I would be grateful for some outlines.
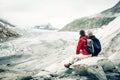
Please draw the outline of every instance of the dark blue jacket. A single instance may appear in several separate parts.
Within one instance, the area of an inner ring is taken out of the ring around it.
[[[96,56],[100,53],[101,49],[101,44],[99,40],[100,39],[98,39],[93,35],[89,36],[89,39],[92,39],[94,43],[93,45],[94,47],[94,54],[92,54],[92,56]]]

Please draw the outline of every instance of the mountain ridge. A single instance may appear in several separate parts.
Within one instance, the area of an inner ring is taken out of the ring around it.
[[[65,26],[59,31],[79,31],[81,29],[86,29],[99,28],[105,25],[107,25],[117,17],[120,15],[120,0],[116,5],[111,8],[108,9],[101,12],[101,13],[93,15],[88,17],[84,17],[79,19],[74,20],[66,25],[67,26]]]

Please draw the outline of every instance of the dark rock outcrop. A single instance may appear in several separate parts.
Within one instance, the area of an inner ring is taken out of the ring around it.
[[[8,28],[1,24],[0,25],[0,42],[3,42],[14,38],[19,36],[19,34],[18,34],[14,31]]]

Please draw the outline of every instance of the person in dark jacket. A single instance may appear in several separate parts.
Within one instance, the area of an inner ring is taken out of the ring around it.
[[[100,54],[101,48],[101,44],[98,38],[95,37],[95,34],[94,36],[91,30],[88,30],[87,33],[89,37],[89,39],[93,39],[92,40],[94,44],[93,43],[94,49],[94,54],[93,52],[92,56],[98,56],[99,52]]]
[[[86,41],[88,37],[87,35],[86,35],[84,30],[80,30],[79,35],[80,33],[80,37],[77,45],[76,52],[76,56],[73,57],[71,61],[70,60],[68,64],[64,64],[65,67],[67,68],[71,67],[69,66],[71,65],[78,61],[79,60],[80,60],[87,57],[91,56],[86,50],[87,42]],[[79,55],[78,56],[78,54],[79,54]]]

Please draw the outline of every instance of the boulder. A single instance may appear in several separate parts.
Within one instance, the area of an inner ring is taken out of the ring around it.
[[[97,65],[91,65],[93,66],[89,66],[87,70],[88,73],[91,78],[97,80],[107,80],[107,79],[102,67]]]
[[[115,69],[115,64],[114,66],[113,62],[108,59],[100,59],[102,60],[98,60],[97,64],[101,66],[105,72],[110,70]]]
[[[105,62],[103,61],[107,59],[104,57],[89,57],[91,58],[86,58],[75,63],[70,67],[75,70],[77,74],[78,74],[82,75],[80,74],[84,75],[82,74],[87,75],[90,77],[92,77],[92,79],[99,80],[107,80],[106,76],[104,72],[104,70],[102,66],[103,64],[106,65],[104,64]],[[100,64],[101,62],[101,66]]]

